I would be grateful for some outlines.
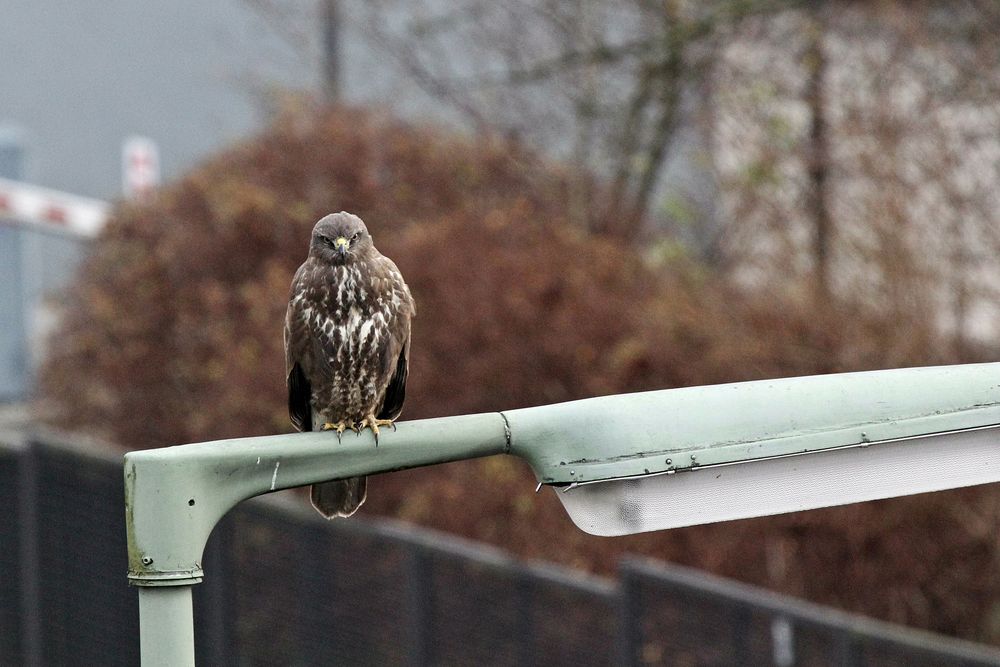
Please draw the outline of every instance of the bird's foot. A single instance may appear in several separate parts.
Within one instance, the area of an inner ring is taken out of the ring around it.
[[[336,431],[338,439],[340,442],[343,432],[349,427],[354,428],[354,424],[349,424],[342,420],[335,423],[327,422],[322,425],[321,430],[326,431],[331,430]]]
[[[392,426],[393,430],[395,430],[395,425],[392,419],[379,419],[372,415],[367,415],[358,425],[358,433],[366,427],[371,429],[375,437],[376,447],[378,444],[379,432],[379,426]]]

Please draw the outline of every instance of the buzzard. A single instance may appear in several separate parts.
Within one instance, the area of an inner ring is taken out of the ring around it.
[[[289,414],[294,427],[302,432],[317,429],[334,430],[339,438],[348,427],[359,433],[367,426],[374,432],[377,446],[380,426],[392,425],[401,412],[407,380],[411,322],[416,310],[409,289],[394,262],[377,251],[362,219],[345,211],[325,216],[313,228],[308,257],[293,276],[284,328]],[[312,485],[311,504],[326,518],[351,516],[366,499],[366,478],[359,477]]]

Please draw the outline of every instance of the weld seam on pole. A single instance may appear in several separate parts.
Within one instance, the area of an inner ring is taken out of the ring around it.
[[[507,417],[502,411],[498,413],[503,420],[504,424],[505,445],[503,452],[505,454],[510,454],[512,447],[512,437],[511,428]]]

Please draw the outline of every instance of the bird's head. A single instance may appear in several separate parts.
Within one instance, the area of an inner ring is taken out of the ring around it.
[[[372,238],[362,220],[354,215],[343,211],[338,213],[328,215],[319,220],[313,230],[309,255],[326,263],[342,265],[349,263],[365,256],[373,246]]]

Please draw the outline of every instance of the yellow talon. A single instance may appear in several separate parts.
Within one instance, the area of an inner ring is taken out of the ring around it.
[[[368,415],[358,425],[358,431],[363,430],[366,426],[370,428],[375,436],[376,446],[378,445],[379,430],[379,426],[392,426],[395,430],[395,426],[392,419],[379,419],[372,415]]]
[[[327,422],[322,425],[321,430],[326,431],[332,430],[336,431],[338,438],[338,442],[341,438],[341,435],[348,426],[349,425],[342,420],[341,421],[334,423]],[[353,423],[350,428],[354,428]]]

